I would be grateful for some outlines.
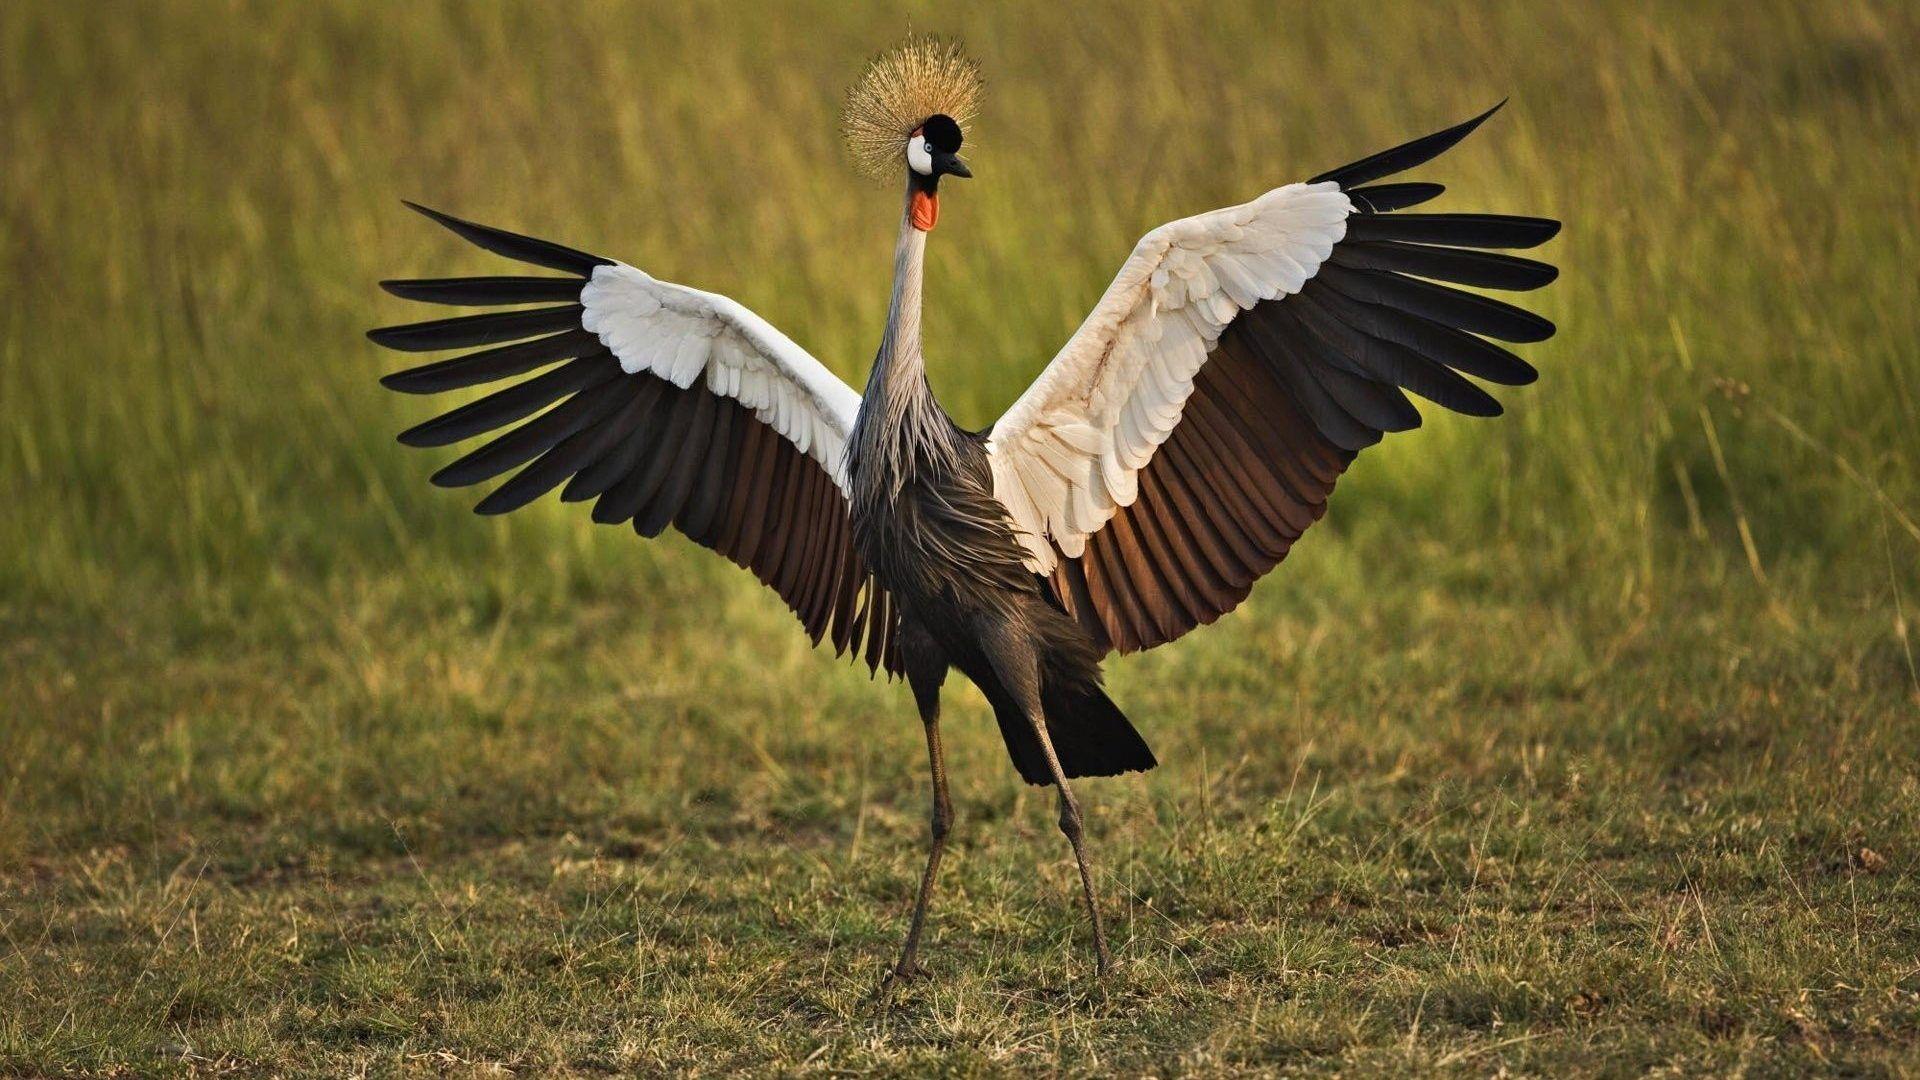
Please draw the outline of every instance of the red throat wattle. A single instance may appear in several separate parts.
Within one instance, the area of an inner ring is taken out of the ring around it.
[[[910,214],[913,227],[924,232],[929,232],[936,226],[938,215],[938,196],[934,194],[916,190],[911,194]]]

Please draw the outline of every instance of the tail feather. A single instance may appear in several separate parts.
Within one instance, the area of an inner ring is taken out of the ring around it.
[[[1042,702],[1050,739],[1066,777],[1109,776],[1154,768],[1158,763],[1151,749],[1123,713],[1098,685],[1046,690]],[[1023,778],[1030,784],[1046,785],[1054,782],[1038,740],[1028,720],[1012,702],[994,695],[993,705],[1010,757]]]

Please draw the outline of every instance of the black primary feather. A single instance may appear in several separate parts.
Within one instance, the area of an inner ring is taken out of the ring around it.
[[[1444,193],[1445,189],[1442,184],[1426,182],[1407,182],[1364,187],[1347,191],[1348,196],[1358,210],[1365,213],[1385,213],[1424,203]]]
[[[1325,305],[1329,298],[1326,290],[1310,294],[1305,291],[1294,299],[1304,301],[1293,311],[1303,325],[1358,371],[1381,381],[1395,384],[1453,411],[1483,417],[1501,415],[1501,407],[1490,395],[1437,360],[1389,339],[1371,334],[1342,318],[1339,312]]]
[[[1344,190],[1401,172],[1425,163],[1454,146],[1507,103],[1503,100],[1480,115],[1449,128],[1411,141],[1315,176],[1308,183],[1334,181]]]
[[[403,279],[382,281],[379,286],[394,296],[415,301],[455,306],[484,306],[578,301],[586,279],[518,276],[493,276],[434,279]]]
[[[547,337],[467,354],[386,375],[379,381],[389,389],[412,394],[430,394],[469,387],[525,373],[540,367],[602,351],[604,347],[596,335],[582,329],[575,329]]]
[[[1535,381],[1538,373],[1511,353],[1476,336],[1391,307],[1359,302],[1330,289],[1318,295],[1321,302],[1341,321],[1372,338],[1393,342],[1449,367],[1504,385],[1523,385]]]
[[[1544,243],[1560,231],[1560,223],[1551,219],[1495,214],[1391,214],[1387,215],[1356,215],[1349,219],[1347,237],[1359,241],[1396,241],[1432,244],[1450,244],[1476,248],[1529,248]]]
[[[1468,286],[1515,291],[1528,291],[1540,288],[1558,279],[1558,267],[1530,259],[1498,253],[1393,242],[1366,243],[1348,240],[1335,245],[1327,263],[1362,270],[1394,271]]]
[[[1400,275],[1376,271],[1357,271],[1334,265],[1323,265],[1316,277],[1340,293],[1360,301],[1401,310],[1444,325],[1514,343],[1538,342],[1551,337],[1555,329],[1553,323],[1531,312],[1497,300]]]
[[[565,402],[498,437],[433,474],[430,482],[443,487],[462,487],[490,479],[531,460],[568,437],[604,417],[620,403],[626,388],[609,380],[582,391]]]
[[[398,440],[408,446],[427,447],[447,445],[518,420],[562,398],[620,374],[619,364],[606,352],[573,360],[561,367],[499,391],[402,432]]]
[[[559,307],[469,315],[376,329],[366,332],[369,339],[385,347],[399,351],[419,352],[496,344],[579,327],[584,307],[575,303]]]
[[[597,266],[610,265],[613,261],[554,243],[463,220],[410,201],[404,201],[406,206],[424,215],[477,246],[503,256],[536,265],[577,274],[587,278]]]

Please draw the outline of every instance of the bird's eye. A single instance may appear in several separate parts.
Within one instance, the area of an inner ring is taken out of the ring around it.
[[[907,144],[907,157],[910,167],[917,173],[923,176],[931,176],[933,171],[933,160],[924,136],[915,135]]]

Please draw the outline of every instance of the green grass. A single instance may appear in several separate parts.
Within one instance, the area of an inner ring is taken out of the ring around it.
[[[811,3],[745,16],[720,6],[15,2],[0,9],[0,821],[0,1073],[117,1075],[557,1072],[1686,1073],[1920,1073],[1920,676],[1907,628],[1920,606],[1920,202],[1920,13],[1901,3],[1421,7],[1320,4],[1008,9]],[[1166,762],[1149,776],[1080,785],[1120,966],[1094,981],[1074,876],[1046,794],[1017,783],[978,695],[950,683],[948,717],[960,824],[925,953],[936,975],[881,1009],[868,999],[899,940],[925,844],[924,752],[907,694],[808,649],[779,604],[742,573],[676,539],[643,545],[554,504],[483,522],[424,480],[438,462],[391,441],[427,409],[373,383],[390,364],[359,332],[409,313],[371,288],[378,277],[497,268],[398,207],[402,196],[605,252],[753,305],[850,380],[863,376],[883,311],[894,196],[856,182],[833,130],[839,90],[908,20],[967,39],[992,82],[969,152],[980,178],[950,194],[931,251],[928,337],[936,389],[964,423],[987,423],[1053,353],[1143,229],[1334,165],[1514,96],[1506,113],[1424,174],[1454,188],[1444,207],[1554,214],[1569,224],[1548,254],[1567,271],[1537,302],[1562,328],[1500,422],[1443,417],[1362,457],[1321,523],[1239,613],[1171,647],[1111,664],[1112,688]]]

